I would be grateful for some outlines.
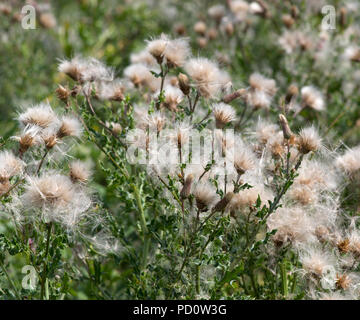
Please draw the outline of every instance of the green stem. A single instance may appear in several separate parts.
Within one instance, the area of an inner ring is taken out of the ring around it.
[[[52,227],[52,222],[50,222],[47,226],[47,236],[45,254],[45,259],[43,263],[43,271],[41,283],[41,291],[40,296],[41,300],[43,300],[45,291],[45,285],[47,278],[47,272],[48,256],[50,244],[51,231]]]
[[[250,276],[249,274],[251,282],[256,298],[259,298],[259,296],[256,283],[254,276],[253,270],[250,271]]]
[[[20,295],[15,285],[11,279],[4,266],[3,262],[1,260],[0,265],[1,269],[5,275],[10,285],[14,291],[16,296],[18,300],[22,300]]]
[[[136,202],[139,209],[139,217],[142,231],[144,244],[143,245],[143,249],[142,264],[143,268],[146,266],[148,253],[149,251],[150,244],[149,233],[146,222],[144,210],[141,200],[141,198],[140,193],[138,188],[135,184],[131,184],[134,192]]]
[[[286,269],[285,262],[282,262],[280,265],[281,274],[282,282],[283,295],[285,300],[288,294],[288,285]]]
[[[197,265],[196,268],[196,293],[199,294],[200,294],[200,265]]]
[[[45,153],[44,153],[43,157],[42,157],[36,172],[37,176],[38,175],[40,171],[46,157],[49,151],[49,149],[46,149]]]

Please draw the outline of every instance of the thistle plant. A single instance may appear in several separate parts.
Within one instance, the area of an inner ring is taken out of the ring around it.
[[[0,141],[0,197],[1,203],[0,238],[1,296],[8,299],[63,299],[80,298],[115,299],[358,299],[360,240],[358,217],[359,211],[360,150],[356,139],[354,121],[360,116],[354,108],[358,102],[354,81],[358,76],[354,67],[359,59],[359,48],[349,44],[349,39],[360,37],[357,26],[346,23],[347,10],[343,7],[338,18],[341,32],[332,34],[306,26],[318,23],[320,7],[313,0],[307,10],[300,4],[294,5],[291,1],[255,2],[231,0],[223,4],[190,4],[189,8],[201,7],[206,14],[199,17],[185,7],[178,9],[181,24],[165,21],[174,28],[172,33],[159,32],[137,41],[137,48],[119,65],[116,59],[99,59],[80,51],[66,58],[59,58],[56,77],[47,99],[24,104],[17,111],[18,128]],[[14,260],[33,268],[38,283],[31,288],[20,284]],[[48,13],[39,18],[44,28],[56,29],[57,23]],[[176,4],[169,0],[164,10],[176,9]],[[267,41],[255,37],[258,31]]]

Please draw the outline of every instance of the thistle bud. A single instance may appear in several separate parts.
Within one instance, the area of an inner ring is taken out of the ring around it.
[[[360,50],[358,50],[360,49],[356,50],[352,56],[351,56],[350,60],[353,62],[360,62]]]
[[[337,274],[336,285],[337,289],[347,290],[351,283],[351,281],[350,277],[346,274],[341,275]]]
[[[340,10],[340,25],[343,27],[345,27],[346,23],[346,19],[347,11],[345,7],[342,7]]]
[[[295,20],[299,15],[299,10],[294,4],[291,8],[291,15]]]
[[[4,194],[10,190],[11,186],[9,179],[1,178],[0,179],[0,196]]]
[[[12,9],[11,6],[5,4],[1,4],[3,5],[0,5],[0,12],[5,15],[7,15],[7,16],[11,14]]]
[[[225,198],[221,199],[215,206],[214,205],[213,212],[223,211],[231,200],[234,195],[234,193],[232,192],[228,192],[224,197]]]
[[[245,95],[246,91],[246,89],[239,89],[234,92],[224,96],[223,98],[223,102],[228,104],[229,103],[237,98]]]
[[[48,136],[43,138],[44,140],[45,145],[48,150],[52,149],[58,142],[59,141],[57,135],[50,135]]]
[[[67,103],[68,97],[69,97],[71,93],[69,89],[66,88],[61,85],[59,85],[59,87],[55,90],[56,96],[57,96],[59,100],[64,101],[62,102]]]
[[[198,44],[200,48],[205,48],[207,45],[208,41],[206,37],[200,37],[198,38],[197,39],[197,44]]]
[[[51,13],[42,13],[39,18],[39,22],[41,26],[47,29],[50,29],[55,27],[57,23],[55,18],[53,14]]]
[[[308,127],[301,130],[299,134],[298,141],[298,147],[299,151],[303,154],[306,154],[310,152],[314,152],[318,150],[321,146],[321,139],[318,134],[316,130],[312,127]]]
[[[284,139],[288,140],[289,139],[291,138],[293,134],[292,133],[287,120],[285,116],[281,114],[279,116],[279,120],[283,133]]]
[[[191,192],[191,188],[194,177],[192,174],[190,174],[186,177],[184,185],[180,193],[180,197],[183,199],[184,199],[188,198]]]
[[[174,76],[170,78],[169,81],[172,86],[177,87],[179,84],[179,82],[176,76]]]
[[[35,141],[34,137],[29,134],[24,134],[26,135],[21,136],[19,140],[19,150],[20,154],[24,154],[30,147],[34,145]]]
[[[194,31],[199,34],[203,36],[205,35],[206,31],[207,28],[205,23],[202,21],[198,21],[194,26]]]
[[[217,30],[215,28],[211,28],[208,32],[208,38],[211,40],[213,40],[217,38],[218,34]]]
[[[23,15],[21,13],[17,12],[15,12],[12,17],[12,21],[17,22],[21,22],[21,21],[23,17]]]
[[[297,86],[292,84],[288,87],[287,92],[285,99],[285,103],[288,104],[289,104],[294,97],[295,99],[299,92],[299,90]]]
[[[259,9],[257,13],[263,17],[266,18],[270,18],[270,13],[266,4],[263,0],[257,0],[256,2],[261,8],[261,12]]]
[[[337,243],[337,248],[338,248],[340,252],[345,253],[349,252],[350,248],[350,240],[346,238],[347,239],[342,240]]]
[[[112,132],[116,135],[118,135],[122,132],[122,128],[120,124],[119,123],[111,122],[112,123],[106,122],[106,124],[110,129],[111,127]]]
[[[230,22],[228,23],[227,23],[225,27],[225,31],[228,36],[232,36],[234,32],[234,27],[232,23]]]
[[[77,85],[75,85],[70,92],[71,96],[74,97],[78,95],[81,90],[81,87]]]
[[[190,93],[190,89],[189,80],[187,76],[185,74],[181,73],[178,76],[179,86],[184,95],[186,95],[186,96]]]
[[[186,29],[184,25],[185,24],[177,24],[174,28],[175,33],[179,35],[180,36],[184,36],[186,33]]]
[[[283,15],[282,17],[282,21],[287,28],[291,28],[295,22],[295,21],[291,15]]]

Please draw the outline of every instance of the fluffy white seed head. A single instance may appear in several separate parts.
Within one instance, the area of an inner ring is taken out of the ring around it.
[[[69,136],[76,137],[80,137],[82,133],[82,126],[79,120],[76,118],[68,116],[63,116],[61,120],[61,124],[57,133],[58,138],[63,138]]]
[[[360,146],[347,150],[343,155],[337,157],[336,162],[336,166],[346,173],[350,175],[352,175],[360,171]]]
[[[147,66],[146,66],[142,64],[133,64],[125,68],[124,72],[124,76],[133,83],[135,87],[149,86],[153,91],[154,87],[158,88],[156,79],[151,73]],[[152,85],[155,83],[156,81],[156,85]]]
[[[141,52],[131,54],[130,58],[131,64],[143,64],[149,66],[154,66],[156,63],[156,61],[153,56],[146,50],[142,50],[144,51],[139,51]]]
[[[242,175],[243,174],[247,171],[249,170],[253,170],[255,167],[255,156],[251,150],[246,145],[242,145],[239,147],[235,147],[234,154],[234,166],[236,170],[238,175]]]
[[[22,203],[36,212],[38,209],[46,222],[52,221],[61,223],[68,227],[74,227],[81,217],[89,208],[91,204],[91,200],[82,189],[77,188],[72,182],[70,178],[55,172],[49,172],[38,177],[28,176],[25,188],[25,192],[20,199]]]
[[[87,183],[89,179],[91,176],[91,171],[88,164],[85,163],[79,160],[74,160],[76,161],[72,161],[69,165],[70,173],[70,177],[73,182],[86,183]]]
[[[169,37],[165,34],[161,34],[160,38],[149,40],[147,46],[147,51],[159,62],[157,63],[162,63],[164,53],[167,46],[170,41]]]
[[[215,191],[213,187],[208,183],[198,183],[195,188],[193,193],[196,201],[197,208],[201,211],[205,211],[211,208],[216,202],[218,198],[218,196]]]
[[[195,82],[196,87],[200,94],[206,98],[210,98],[215,96],[220,89],[221,85],[219,81],[220,75],[220,71],[215,63],[211,61],[206,58],[193,58],[188,61],[185,65],[185,70],[193,81]]]
[[[270,106],[272,98],[275,94],[277,90],[275,80],[266,78],[260,74],[255,73],[250,76],[249,81],[250,87],[251,87],[245,98],[248,104],[252,106],[256,109],[262,109],[260,108],[268,109]]]
[[[249,82],[250,85],[253,90],[257,90],[262,91],[266,93],[270,96],[273,96],[276,92],[277,91],[276,84],[275,80],[267,78],[262,75],[258,73],[254,73],[250,75]]]
[[[253,187],[249,189],[240,190],[239,193],[234,194],[229,204],[229,210],[235,213],[244,214],[250,210],[256,203],[259,196],[262,202],[262,203],[266,203],[268,200],[272,199],[272,195],[270,191],[266,189],[263,185],[259,184],[257,185],[253,185]]]
[[[166,118],[163,114],[159,112],[156,112],[151,114],[147,114],[141,118],[141,120],[139,123],[139,127],[145,130],[146,130],[148,127],[150,131],[159,132],[164,128],[166,122]]]
[[[220,129],[224,128],[224,126],[232,121],[236,119],[236,113],[232,106],[229,105],[224,103],[218,103],[213,106],[213,112],[216,122],[216,128]]]
[[[65,60],[61,61],[58,68],[59,72],[64,73],[76,81],[82,81],[80,82],[89,81],[112,81],[114,78],[114,73],[113,69],[106,66],[100,61],[94,58],[89,58],[75,57],[70,60]]]
[[[317,111],[321,111],[325,109],[325,104],[324,99],[322,94],[319,90],[312,86],[306,86],[301,89],[301,93],[302,103],[304,106],[309,107]]]
[[[299,243],[304,243],[315,240],[315,236],[313,235],[314,229],[314,224],[311,218],[307,214],[305,210],[299,207],[286,207],[277,209],[273,214],[271,214],[267,222],[268,229],[272,230],[276,229],[277,231],[272,239],[277,246],[281,246],[288,243],[296,244]]]
[[[7,180],[14,176],[21,174],[24,167],[24,163],[21,160],[14,156],[12,152],[6,151],[1,151],[0,154],[0,182],[6,180]]]
[[[181,102],[182,101],[184,96],[181,90],[180,89],[170,85],[167,85],[164,89],[164,95],[165,99],[164,100],[164,105],[171,111],[177,112],[177,107]],[[156,93],[155,95],[158,96],[160,92]]]
[[[313,126],[302,129],[301,132],[300,130],[299,136],[297,141],[299,150],[302,154],[306,154],[310,152],[314,152],[321,148],[321,139],[317,131]]]
[[[109,82],[101,82],[97,90],[97,96],[100,100],[104,100],[121,101],[124,99],[124,95],[125,87],[121,80],[117,79],[116,80]]]
[[[334,256],[330,253],[315,246],[309,245],[304,245],[299,251],[299,259],[302,264],[303,270],[306,275],[312,276],[316,278],[320,278],[326,274],[330,270],[334,269],[336,261]]]
[[[224,16],[226,12],[226,11],[225,7],[221,4],[217,4],[219,5],[215,5],[209,8],[208,11],[209,16],[218,22],[222,21],[221,20]]]
[[[24,128],[23,132],[18,136],[13,136],[12,139],[19,142],[19,149],[21,154],[25,153],[29,148],[39,144],[43,142],[43,138],[42,140],[40,133],[42,132],[41,128],[37,126],[32,125]]]
[[[177,39],[171,40],[166,47],[164,54],[165,59],[167,64],[169,68],[175,67],[179,67],[183,66],[187,58],[189,57],[190,53],[189,40],[186,38],[179,38]]]
[[[49,103],[41,103],[33,107],[26,109],[23,113],[19,114],[18,119],[20,123],[24,126],[35,125],[41,128],[46,128],[57,123],[58,120],[56,115]]]
[[[275,136],[279,129],[279,127],[275,124],[270,123],[261,119],[258,120],[256,127],[256,137],[259,142],[260,143],[265,145],[273,136]]]

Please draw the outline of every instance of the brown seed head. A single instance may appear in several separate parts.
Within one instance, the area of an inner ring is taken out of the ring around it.
[[[185,74],[181,73],[178,76],[178,78],[179,86],[184,95],[188,95],[190,91],[189,79],[188,78]]]
[[[216,212],[223,211],[231,200],[233,198],[234,194],[233,192],[228,192],[224,197],[223,199],[222,199],[217,203],[213,209],[213,212]]]
[[[289,126],[288,122],[286,118],[283,114],[280,114],[279,117],[279,122],[283,132],[284,139],[289,140],[293,135],[293,134]]]
[[[66,103],[68,101],[68,97],[69,97],[71,93],[69,89],[66,88],[59,84],[59,86],[55,91],[57,98]]]
[[[295,97],[299,94],[299,90],[297,86],[293,84],[288,87],[287,92],[285,99],[285,103],[288,104],[293,100],[291,99],[297,98]]]
[[[351,283],[351,281],[349,277],[345,274],[341,275],[337,274],[336,285],[338,289],[344,289],[344,290],[348,288]]]
[[[184,185],[180,193],[181,198],[184,199],[188,198],[191,192],[191,188],[194,178],[193,174],[189,174],[186,178],[184,184]]]
[[[287,28],[291,28],[295,22],[295,21],[291,15],[290,15],[287,14],[282,16],[282,21]]]

